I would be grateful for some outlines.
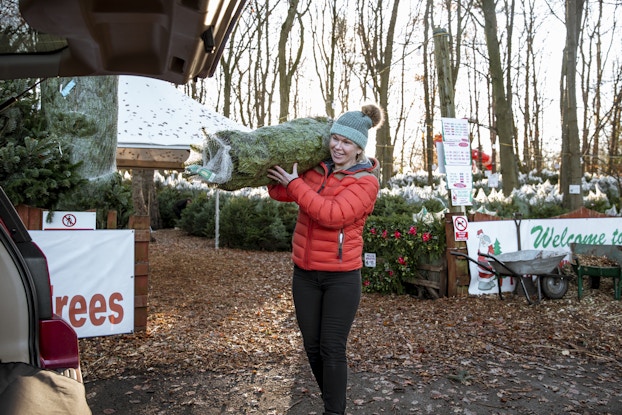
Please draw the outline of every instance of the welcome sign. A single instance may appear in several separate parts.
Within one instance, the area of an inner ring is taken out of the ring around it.
[[[501,221],[468,222],[468,232],[467,249],[469,257],[485,262],[491,261],[481,254],[495,255],[529,249],[558,251],[571,253],[570,243],[575,243],[595,245],[622,245],[622,220],[618,218],[583,218],[579,219],[533,219],[516,222],[511,220]],[[497,294],[497,281],[490,272],[469,261],[471,280],[469,287],[469,294]],[[515,278],[502,278],[502,291],[513,291],[517,282]],[[563,261],[571,259],[569,254]]]
[[[576,243],[592,245],[622,245],[622,220],[618,218],[595,219],[560,219],[545,223],[540,223],[528,224],[529,228],[525,229],[527,236],[533,247],[537,249],[557,248],[569,248],[571,243]]]

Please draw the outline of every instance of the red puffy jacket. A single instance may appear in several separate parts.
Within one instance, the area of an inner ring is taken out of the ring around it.
[[[356,165],[347,170],[329,173],[329,165],[322,163],[293,180],[285,187],[279,184],[268,186],[270,196],[276,200],[284,202],[296,202],[300,208],[293,238],[292,259],[297,266],[306,270],[329,271],[352,271],[362,267],[363,240],[362,236],[365,220],[373,210],[379,189],[379,182],[371,172],[377,168],[378,162],[374,159],[370,159],[370,163]]]

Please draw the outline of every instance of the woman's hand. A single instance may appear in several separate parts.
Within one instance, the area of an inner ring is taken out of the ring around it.
[[[293,169],[291,174],[289,173],[279,166],[275,166],[269,170],[267,175],[269,178],[274,180],[286,187],[291,181],[299,177],[297,171],[297,163],[294,163],[292,169]]]

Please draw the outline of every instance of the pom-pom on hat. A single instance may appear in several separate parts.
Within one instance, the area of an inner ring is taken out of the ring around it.
[[[352,141],[364,150],[368,140],[368,130],[373,127],[379,127],[384,119],[382,110],[376,104],[367,104],[362,107],[361,111],[350,111],[343,114],[334,122],[330,130],[330,134],[336,134],[344,137]]]

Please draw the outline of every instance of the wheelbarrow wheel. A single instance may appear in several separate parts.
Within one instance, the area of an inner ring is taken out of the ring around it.
[[[548,298],[553,299],[559,299],[563,298],[566,293],[568,289],[568,279],[561,276],[560,277],[550,276],[541,276],[541,287],[543,292]]]

